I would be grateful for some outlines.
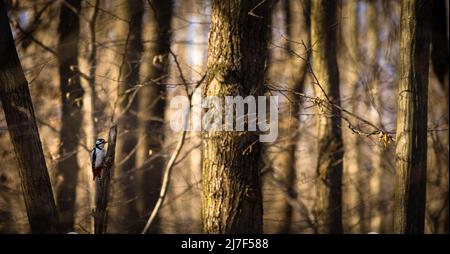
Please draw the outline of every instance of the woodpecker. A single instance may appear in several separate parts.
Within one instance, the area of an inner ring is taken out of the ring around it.
[[[91,160],[91,165],[93,173],[93,179],[95,182],[95,180],[97,176],[100,180],[102,177],[103,166],[105,155],[104,147],[107,142],[107,141],[101,138],[98,138],[95,143],[95,145],[93,149],[92,150],[90,158]]]

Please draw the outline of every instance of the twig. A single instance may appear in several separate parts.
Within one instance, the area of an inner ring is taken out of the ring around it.
[[[90,38],[90,43],[91,49],[89,57],[89,62],[90,66],[89,71],[89,85],[91,92],[91,96],[90,100],[91,108],[90,119],[92,127],[92,137],[95,141],[97,133],[95,126],[95,115],[96,95],[95,86],[96,78],[95,74],[96,74],[97,61],[96,56],[96,32],[95,30],[96,26],[96,22],[98,14],[98,10],[99,0],[95,0],[93,8],[94,8],[93,12],[92,17],[89,23],[90,33],[91,37]]]
[[[332,110],[330,108],[338,109],[340,113],[340,117],[348,123],[348,127],[352,130],[352,132],[359,135],[363,134],[368,137],[369,136],[378,135],[379,139],[386,143],[390,143],[396,140],[392,137],[393,132],[388,132],[367,120],[356,114],[330,101],[325,100],[318,97],[312,96],[302,93],[294,91],[290,89],[269,88],[269,90],[273,90],[281,92],[288,92],[293,93],[308,100],[314,104],[322,109],[326,109],[330,111]],[[361,122],[362,122],[376,130],[372,132],[365,132],[357,128],[352,124],[348,118],[342,114],[345,114],[354,118]]]
[[[273,183],[281,190],[283,195],[290,206],[304,215],[306,222],[311,229],[316,233],[318,232],[317,226],[313,219],[314,218],[311,214],[308,208],[301,200],[297,198],[297,193],[290,193],[290,192],[287,188],[287,187],[283,182],[276,178],[274,174],[273,175],[273,170],[269,169],[271,171],[270,172],[269,176]]]
[[[183,130],[179,140],[177,146],[168,163],[165,169],[161,188],[159,197],[157,202],[141,234],[145,234],[148,230],[155,218],[160,208],[163,203],[166,196],[169,184],[170,177],[173,166],[180,152],[185,140],[186,132],[187,131]]]
[[[37,39],[30,33],[28,32],[20,26],[19,22],[10,20],[10,21],[14,26],[16,28],[29,39],[45,50],[52,54],[53,56],[57,56],[57,55],[56,51],[55,51]]]
[[[174,151],[165,168],[159,197],[155,206],[152,211],[150,216],[141,234],[145,234],[149,229],[151,225],[159,211],[166,197],[169,185],[171,172],[176,161],[184,144],[186,135],[186,130],[183,130],[176,147]],[[169,46],[168,50],[170,55],[173,57],[178,71],[183,83],[185,90],[190,102],[195,88],[194,88],[190,94],[189,90],[189,86],[187,81],[184,76],[180,63],[177,57],[174,53]],[[161,27],[159,18],[151,0],[147,1],[153,12],[154,16],[159,28]],[[206,77],[206,73],[197,83],[195,87],[199,87]]]
[[[254,12],[256,9],[264,3],[267,1],[265,0],[263,0],[259,3],[248,12],[248,15],[250,15],[258,18],[262,18],[262,16],[256,15]]]
[[[121,100],[126,98],[121,98],[127,95],[127,92],[123,93],[125,94],[120,94],[120,85],[123,73],[123,68],[125,65],[127,61],[127,55],[128,45],[130,40],[131,34],[131,22],[127,21],[128,25],[128,30],[125,42],[122,59],[121,58],[121,63],[119,67],[119,70],[117,82],[117,97],[113,106],[112,112],[110,120],[111,121],[111,125],[115,125],[119,120],[125,113],[132,104],[131,102],[133,101],[134,97],[130,99],[128,104],[125,108],[116,119],[117,120],[114,120],[116,109]],[[138,90],[135,90],[135,95],[137,91]]]
[[[49,1],[44,4],[44,5],[36,14],[33,19],[33,21],[29,22],[29,27],[24,28],[18,35],[18,37],[16,41],[18,43],[22,43],[22,46],[25,50],[29,44],[29,41],[24,40],[29,38],[27,37],[29,37],[34,41],[32,37],[31,37],[42,21],[41,17],[46,10],[53,4],[57,2],[58,1]]]

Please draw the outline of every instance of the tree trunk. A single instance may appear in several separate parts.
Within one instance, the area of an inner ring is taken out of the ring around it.
[[[372,165],[372,170],[369,182],[370,184],[369,199],[367,200],[369,208],[370,231],[381,233],[387,233],[388,221],[389,216],[385,199],[386,200],[389,196],[388,188],[390,175],[388,165],[386,158],[390,157],[389,151],[392,150],[390,146],[386,146],[380,143],[373,148]],[[376,0],[367,0],[367,12],[368,26],[366,36],[368,44],[367,53],[367,72],[370,76],[369,82],[370,96],[373,101],[372,105],[377,113],[374,122],[378,126],[384,126],[382,121],[384,110],[382,95],[382,89],[379,76],[378,60],[379,56],[378,52],[381,45],[379,37],[378,9]]]
[[[119,201],[121,208],[116,214],[116,218],[124,228],[119,229],[122,232],[130,232],[137,233],[140,231],[134,231],[134,226],[137,221],[138,217],[135,200],[136,196],[135,165],[135,155],[136,141],[137,134],[135,130],[137,125],[136,108],[137,110],[137,101],[134,96],[136,87],[139,81],[139,70],[142,47],[141,37],[142,31],[143,2],[140,0],[121,0],[116,3],[117,14],[122,20],[118,20],[115,29],[116,37],[119,45],[117,50],[118,54],[116,59],[119,67],[118,80],[119,84],[118,89],[118,125],[119,131],[117,145],[116,167],[119,174],[120,179],[117,183],[117,188],[120,188],[121,197]]]
[[[277,142],[268,146],[266,151],[269,162],[272,164],[272,171],[263,185],[264,211],[265,220],[264,227],[266,233],[288,233],[292,232],[293,209],[286,196],[296,199],[296,185],[297,181],[296,162],[297,160],[296,155],[297,145],[299,138],[299,117],[301,101],[298,94],[304,92],[304,85],[307,74],[307,63],[309,56],[306,48],[299,42],[304,41],[306,47],[309,47],[309,18],[310,0],[296,1],[291,1],[285,0],[282,4],[287,40],[286,45],[285,56],[281,65],[277,64],[270,67],[270,77],[276,84],[280,83],[284,83],[282,79],[286,76],[287,87],[280,87],[281,89],[289,91],[284,92],[285,99],[280,103],[280,108],[286,109],[280,112],[279,134]],[[293,51],[305,58],[301,59],[290,51]],[[281,77],[279,73],[287,73]],[[272,18],[278,16],[273,13]]]
[[[58,54],[62,111],[61,119],[60,142],[57,178],[60,182],[59,187],[56,191],[58,212],[60,213],[61,227],[62,232],[68,232],[73,231],[74,225],[75,206],[76,198],[76,189],[79,167],[77,157],[81,131],[82,117],[82,99],[84,91],[80,83],[80,78],[78,74],[78,44],[80,31],[79,14],[81,7],[81,0],[68,0],[61,3],[60,12],[60,21],[58,29],[59,37],[58,49],[57,50]]]
[[[432,6],[432,28],[431,43],[432,47],[431,56],[434,71],[439,81],[443,88],[446,95],[445,98],[447,98],[447,103],[448,105],[449,87],[449,64],[448,59],[449,55],[448,40],[448,17],[446,13],[446,9],[445,0],[434,0]]]
[[[343,148],[342,142],[340,112],[333,107],[331,112],[319,112],[318,120],[317,124],[318,128],[318,136],[319,154],[317,168],[315,211],[319,224],[319,233],[342,233],[342,205],[341,194],[342,170]],[[315,84],[314,88],[316,96],[323,100],[329,100],[336,105],[340,105],[339,80],[339,74],[337,66],[336,53],[336,29],[337,23],[336,2],[325,0],[312,1],[311,20],[311,39],[313,47],[312,54],[313,71],[320,84]]]
[[[363,140],[361,136],[355,133],[349,128],[345,128],[343,132],[345,143],[344,164],[343,162],[345,180],[344,191],[346,194],[344,197],[346,215],[349,232],[356,233],[361,233],[366,231],[365,213],[367,209],[365,201],[365,195],[368,195],[368,186],[365,182],[367,179],[367,170],[362,166],[361,159],[361,145]],[[364,60],[361,56],[361,49],[359,41],[360,33],[359,34],[360,23],[358,17],[358,13],[360,9],[358,6],[359,0],[351,0],[346,2],[345,6],[348,23],[348,29],[343,31],[345,44],[346,53],[345,57],[347,68],[345,73],[349,87],[349,94],[351,97],[350,103],[351,111],[357,113],[361,112],[362,103],[361,98],[361,86],[362,66],[361,61]]]
[[[170,44],[170,31],[173,5],[171,0],[159,0],[151,2],[154,9],[149,11],[149,16],[152,17],[147,23],[146,32],[149,43],[147,43],[142,65],[142,73],[145,78],[144,85],[140,90],[138,94],[138,116],[139,120],[138,131],[138,143],[136,155],[136,165],[138,169],[139,193],[139,199],[137,204],[139,213],[141,218],[146,218],[148,213],[152,210],[158,198],[161,185],[162,172],[164,165],[164,160],[161,153],[164,140],[164,130],[163,126],[165,109],[166,86],[165,82],[168,75],[168,56]],[[155,223],[152,229],[156,229],[159,227]],[[141,226],[145,225],[145,219]]]
[[[203,170],[202,221],[204,233],[262,233],[262,203],[260,179],[260,163],[261,146],[256,132],[240,132],[210,131],[204,133],[204,153]],[[217,96],[222,99],[226,96],[235,96],[239,95],[245,97],[249,95],[257,96],[263,94],[264,71],[266,56],[267,36],[269,12],[269,1],[263,2],[256,0],[234,0],[228,1],[212,0],[211,25],[209,38],[208,67],[209,72],[207,78],[205,92],[205,96]]]
[[[89,147],[94,147],[97,137],[98,139],[97,128],[103,125],[98,123],[99,116],[102,111],[97,99],[96,85],[97,65],[97,20],[99,16],[100,4],[100,0],[95,0],[92,4],[92,9],[90,18],[88,22],[89,30],[89,53],[87,57],[89,78],[88,82],[89,88],[89,96],[85,99],[87,103],[85,104],[85,123],[89,125],[86,142]],[[84,192],[82,192],[81,198],[77,198],[78,202],[85,203],[82,206],[84,211],[87,211],[89,218],[86,218],[86,213],[80,218],[80,222],[75,221],[76,225],[84,222],[84,227],[90,232],[95,232],[94,218],[90,215],[95,206],[95,202],[93,193],[95,193],[95,182],[91,180],[92,178],[92,168],[84,166],[81,170],[80,178],[79,182],[82,184]],[[77,216],[81,212],[77,211]],[[89,106],[86,108],[86,104]]]
[[[3,107],[11,139],[17,159],[23,193],[29,221],[32,233],[58,233],[58,217],[50,181],[40,140],[27,80],[24,75],[17,53],[8,20],[6,8],[4,1],[0,1],[0,54],[2,57],[0,61],[0,97]]]
[[[158,217],[161,222],[159,229],[159,233],[175,233],[183,232],[198,233],[202,231],[201,226],[200,212],[201,206],[201,173],[202,169],[201,142],[201,132],[193,131],[186,134],[186,142],[183,146],[180,157],[185,158],[175,165],[171,174],[170,184],[166,199],[171,202],[167,202],[158,214]],[[190,82],[199,81],[206,69],[207,45],[210,15],[209,14],[209,1],[199,0],[185,0],[177,4],[173,11],[175,16],[183,18],[179,19],[174,17],[172,25],[174,30],[171,49],[176,55],[183,71],[184,78]],[[177,141],[177,134],[170,130],[166,129],[163,153],[163,156],[167,156]],[[202,83],[195,91],[192,102],[195,108],[200,109],[198,104],[201,99],[204,84]],[[174,96],[181,95],[185,95],[185,90],[184,86],[179,86],[173,91],[167,94],[166,101]],[[171,73],[172,79],[182,82],[179,69],[178,71],[175,62],[172,66],[173,70]],[[170,119],[174,111],[169,109],[166,113],[166,119]],[[191,120],[194,120],[194,114],[190,114]]]
[[[111,171],[114,169],[114,164],[116,143],[117,131],[117,126],[114,125],[110,128],[108,136],[108,146],[104,161],[104,170],[102,179],[96,178],[95,197],[94,225],[94,234],[103,234],[107,232],[108,205],[109,197],[110,180],[112,175]]]
[[[444,115],[445,114],[444,120],[448,126],[449,115],[449,100],[448,102],[449,94],[449,45],[448,47],[449,39],[448,35],[449,29],[449,16],[448,12],[449,2],[444,0],[434,0],[432,6],[432,14],[431,57],[433,69],[444,91],[446,100]],[[436,142],[443,143],[443,146],[447,149],[440,149],[440,152],[436,159],[441,161],[438,176],[448,174],[449,169],[448,164],[449,152],[448,147],[448,133],[442,133],[445,137],[438,140],[433,140],[433,146],[435,146]],[[448,233],[449,204],[448,203],[448,186],[448,181],[437,181],[445,188],[447,188],[446,194],[444,194],[444,202],[445,206],[442,220],[438,219],[440,226],[435,228],[441,228],[443,229],[435,232],[439,232]],[[432,108],[430,112],[435,111]]]
[[[394,213],[394,232],[399,233],[424,233],[427,153],[427,95],[429,59],[431,2],[424,0],[403,0],[401,10],[400,67],[401,71],[398,92],[396,146],[396,167]]]

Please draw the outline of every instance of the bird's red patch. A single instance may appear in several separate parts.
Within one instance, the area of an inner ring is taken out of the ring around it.
[[[94,169],[93,170],[93,179],[95,180],[96,177],[102,178],[103,165],[102,165]]]

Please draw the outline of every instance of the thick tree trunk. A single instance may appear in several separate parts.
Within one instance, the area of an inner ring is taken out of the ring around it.
[[[400,68],[401,69],[398,93],[396,151],[396,169],[394,215],[394,232],[399,233],[424,233],[427,151],[427,95],[429,59],[431,1],[423,0],[403,0],[401,9]]]
[[[84,91],[80,83],[80,78],[77,72],[78,66],[78,44],[80,31],[79,18],[79,14],[81,7],[81,0],[69,0],[61,3],[60,14],[60,22],[58,28],[59,38],[58,49],[57,49],[59,65],[60,85],[61,99],[62,107],[59,154],[57,178],[61,182],[56,192],[58,210],[60,214],[61,224],[61,231],[66,232],[73,231],[76,196],[76,189],[79,167],[77,157],[80,138],[82,119],[82,99]]]
[[[27,81],[24,75],[17,53],[9,24],[5,5],[4,1],[0,1],[0,56],[2,56],[0,62],[0,97],[4,111],[11,139],[17,159],[23,193],[29,221],[32,233],[58,233],[58,216],[41,144],[37,127],[32,103]]]
[[[256,132],[241,132],[209,131],[204,134],[204,143],[202,213],[203,229],[205,233],[262,233],[262,203],[260,179],[260,163],[261,145],[258,141],[258,136]],[[228,1],[212,0],[211,25],[209,39],[207,84],[204,95],[209,96],[217,96],[222,99],[226,96],[235,96],[239,95],[245,97],[249,95],[257,96],[263,94],[264,71],[266,56],[267,36],[269,12],[269,1],[263,2],[256,0],[234,0]]]
[[[141,218],[146,218],[148,213],[152,210],[158,198],[161,185],[162,172],[164,165],[164,160],[161,153],[164,140],[164,131],[163,127],[165,108],[165,104],[167,72],[170,42],[170,31],[173,5],[171,0],[159,0],[152,1],[153,9],[149,13],[150,20],[146,23],[145,33],[148,41],[142,63],[141,72],[145,78],[144,85],[140,90],[138,94],[138,141],[136,156],[136,165],[138,169],[139,190],[137,208]],[[154,225],[151,229],[157,229],[158,225]],[[142,220],[142,228],[146,220]]]
[[[119,229],[122,232],[131,232],[135,233],[139,232],[133,227],[137,221],[138,217],[135,200],[136,199],[135,162],[135,150],[137,142],[137,134],[136,130],[137,122],[136,112],[137,106],[137,101],[134,95],[136,87],[139,81],[139,70],[142,47],[141,37],[142,31],[143,2],[140,0],[121,0],[116,2],[116,15],[124,20],[118,20],[115,29],[115,34],[119,45],[117,50],[118,54],[116,58],[119,67],[118,78],[119,85],[118,92],[118,123],[119,133],[117,139],[116,164],[119,180],[116,185],[120,190],[121,195],[119,203],[122,208],[115,214],[117,219],[124,228]]]
[[[320,233],[342,233],[342,202],[341,194],[343,147],[342,142],[340,112],[334,108],[329,112],[319,110],[318,120],[317,124],[318,128],[318,136],[319,154],[317,168],[315,213],[318,220]],[[337,66],[336,53],[336,33],[337,23],[336,2],[325,0],[312,1],[311,18],[311,35],[313,71],[320,84],[314,84],[315,95],[325,101],[328,97],[331,102],[338,105],[340,104],[339,81],[339,74]]]

